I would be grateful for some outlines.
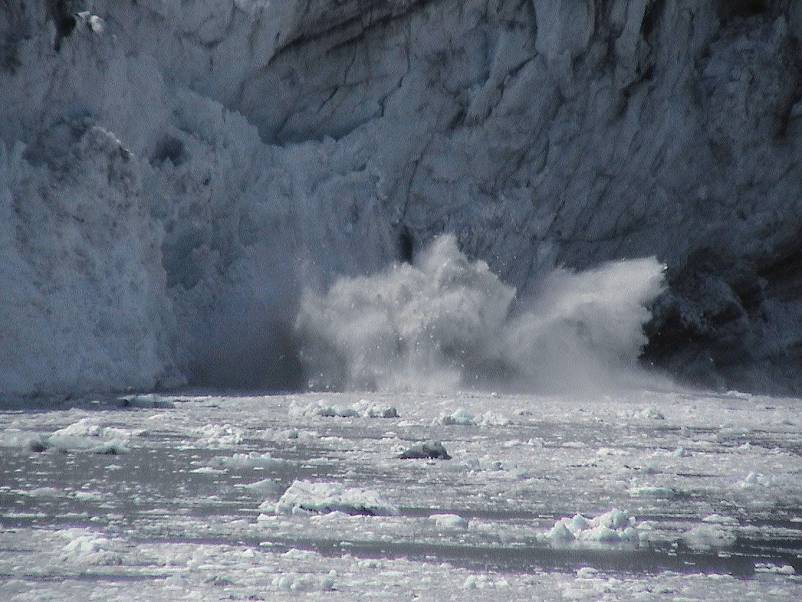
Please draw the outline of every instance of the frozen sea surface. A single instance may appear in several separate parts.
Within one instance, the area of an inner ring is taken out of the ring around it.
[[[802,600],[802,411],[800,400],[751,396],[645,391],[595,399],[484,394],[329,394],[246,396],[184,395],[75,402],[71,409],[0,411],[0,600],[264,599],[299,596],[337,600],[403,598],[509,600],[743,599]],[[424,442],[440,441],[452,459],[399,459],[403,452]]]

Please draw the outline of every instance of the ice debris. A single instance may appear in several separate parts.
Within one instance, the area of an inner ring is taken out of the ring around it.
[[[639,538],[635,519],[619,509],[613,509],[592,519],[587,518],[580,514],[576,514],[573,518],[563,518],[555,522],[554,526],[545,534],[544,539],[553,543],[568,543],[573,541],[614,543],[615,542],[637,542]]]
[[[248,453],[237,453],[230,457],[217,457],[212,460],[213,466],[223,468],[238,470],[255,468],[270,469],[274,469],[287,466],[290,462],[286,460],[272,457],[269,453],[261,454],[254,452]]]
[[[444,446],[440,441],[428,441],[411,446],[402,452],[399,457],[401,459],[439,459],[450,460],[451,458]]]
[[[362,400],[350,406],[344,406],[333,404],[325,400],[319,400],[316,402],[312,402],[306,405],[299,405],[293,402],[288,413],[292,416],[310,416],[331,417],[350,418],[354,417],[377,418],[399,418],[398,410],[393,406],[382,404],[374,404],[366,400]]]
[[[769,573],[787,575],[795,575],[796,571],[792,565],[785,565],[779,566],[772,563],[755,563],[755,571],[759,573]]]
[[[208,424],[193,430],[193,432],[198,438],[197,445],[202,447],[217,448],[233,447],[242,443],[246,435],[243,430],[227,424],[220,425],[216,424]]]
[[[652,486],[634,486],[629,489],[629,495],[633,497],[647,497],[668,499],[677,497],[678,493],[676,489],[668,487]]]
[[[433,514],[429,516],[429,519],[433,521],[438,528],[453,529],[463,529],[468,527],[469,521],[466,519],[456,514],[448,513],[443,513],[441,514]]]
[[[83,418],[72,424],[48,434],[15,430],[10,429],[3,432],[0,438],[0,447],[17,447],[38,453],[51,449],[62,451],[75,451],[113,455],[128,452],[127,444],[132,437],[142,432],[102,426],[89,418]]]
[[[699,550],[707,550],[711,548],[726,547],[733,545],[737,538],[736,534],[732,529],[716,524],[706,524],[692,528],[684,534],[683,539],[692,549]]]
[[[383,498],[377,492],[363,488],[347,488],[339,484],[335,483],[300,481],[296,480],[284,493],[276,503],[266,502],[259,507],[263,510],[273,508],[276,514],[330,513],[339,512],[352,515],[385,516],[398,515],[398,509]]]
[[[442,414],[432,422],[433,424],[447,426],[457,425],[462,426],[506,426],[511,424],[511,420],[502,415],[489,411],[479,415],[474,415],[463,408],[459,408],[450,414]]]
[[[120,541],[110,539],[96,532],[83,528],[70,528],[57,531],[56,534],[69,541],[61,548],[61,560],[69,563],[88,565],[121,565],[122,559],[119,553]]]
[[[287,592],[305,592],[328,591],[334,590],[336,573],[333,569],[328,575],[322,576],[307,574],[288,573],[275,577],[272,582],[273,588]]]

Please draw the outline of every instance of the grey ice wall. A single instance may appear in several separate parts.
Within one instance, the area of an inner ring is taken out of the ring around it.
[[[440,232],[453,232],[468,255],[486,260],[494,271],[525,296],[555,264],[584,269],[603,260],[654,255],[668,264],[670,289],[656,304],[645,358],[681,377],[712,386],[802,390],[802,197],[800,53],[802,3],[776,0],[362,0],[0,1],[0,287],[0,391],[23,394],[154,386],[182,383],[288,386],[299,382],[292,329],[300,287],[325,287],[336,275],[368,273],[414,252]]]

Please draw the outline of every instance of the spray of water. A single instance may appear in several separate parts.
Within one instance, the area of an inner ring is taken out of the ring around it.
[[[662,291],[664,267],[654,258],[608,263],[580,274],[559,268],[543,279],[537,293],[530,298],[516,300],[516,290],[500,281],[483,261],[471,261],[459,251],[455,237],[446,235],[439,237],[410,264],[396,264],[384,272],[367,277],[341,278],[324,295],[308,291],[303,294],[296,325],[310,386],[317,388],[442,391],[470,388],[552,391],[610,389],[632,384],[642,377],[636,361],[646,340],[641,327],[650,318],[646,306]]]

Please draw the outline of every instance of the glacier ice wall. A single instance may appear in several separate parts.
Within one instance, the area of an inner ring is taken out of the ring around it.
[[[181,384],[292,386],[299,375],[293,329],[302,287],[324,292],[337,277],[373,274],[394,260],[411,257],[441,232],[453,233],[467,256],[484,260],[505,283],[530,296],[556,265],[583,270],[605,260],[655,255],[669,266],[667,291],[655,302],[645,358],[705,385],[800,389],[802,284],[800,121],[802,6],[786,0],[490,0],[190,0],[33,0],[0,3],[0,244],[0,391],[26,394]]]

